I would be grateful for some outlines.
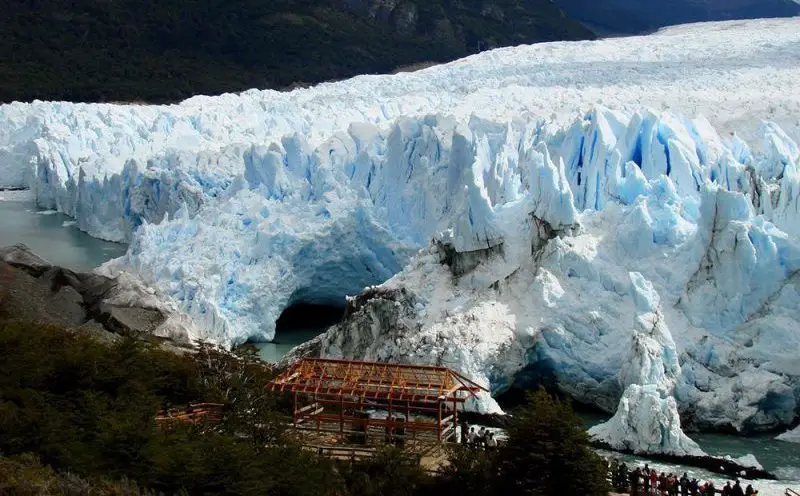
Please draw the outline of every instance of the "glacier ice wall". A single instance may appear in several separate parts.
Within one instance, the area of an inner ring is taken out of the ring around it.
[[[794,158],[782,166],[782,179],[763,177],[758,171],[773,170],[775,151],[767,145],[782,133],[772,124],[761,127],[765,138],[751,147],[739,138],[722,139],[704,119],[689,120],[667,113],[643,112],[631,115],[598,108],[573,125],[555,130],[529,125],[520,133],[511,125],[502,134],[504,147],[516,150],[511,175],[504,173],[503,188],[486,188],[508,162],[509,153],[499,153],[482,169],[492,174],[475,174],[476,165],[469,168],[462,213],[454,212],[447,229],[432,234],[433,244],[414,257],[404,270],[379,288],[404,295],[361,301],[344,323],[330,330],[321,341],[322,354],[456,365],[499,394],[509,387],[549,379],[575,398],[615,412],[628,386],[634,384],[640,404],[669,382],[671,394],[654,397],[670,433],[676,428],[674,451],[693,452],[694,446],[680,435],[678,412],[693,426],[703,428],[766,429],[791,422],[797,411],[800,372],[793,357],[798,349],[797,315],[798,245],[791,228],[797,223],[797,209],[783,207],[781,217],[764,205],[792,205]],[[672,336],[649,347],[649,338],[635,341],[645,352],[625,357],[631,337],[628,323],[640,318],[641,291],[630,283],[630,272],[640,273],[661,297],[660,319]],[[480,131],[473,130],[475,164],[482,164]],[[497,406],[487,399],[484,408],[492,410]],[[652,129],[661,129],[664,143]]]
[[[101,238],[131,242],[128,254],[104,268],[110,272],[133,270],[201,326],[195,337],[230,345],[251,338],[271,339],[278,314],[291,302],[338,302],[368,286],[390,280],[356,300],[350,318],[323,339],[324,354],[442,363],[461,369],[499,394],[512,385],[552,379],[567,394],[613,412],[625,390],[618,378],[637,311],[629,273],[640,272],[661,297],[663,318],[673,337],[680,367],[673,393],[683,418],[700,427],[768,428],[789,423],[797,411],[800,372],[793,354],[798,348],[798,175],[800,32],[791,18],[673,28],[645,37],[507,48],[410,74],[365,77],[284,93],[269,91],[195,98],[171,106],[95,105],[43,102],[0,106],[0,185],[30,185],[40,205],[73,215],[81,229]],[[490,398],[483,398],[479,408],[497,408]]]

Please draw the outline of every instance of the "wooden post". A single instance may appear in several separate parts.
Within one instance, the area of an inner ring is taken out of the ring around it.
[[[296,400],[296,394],[297,393],[293,392],[291,393],[292,399],[292,423],[293,427],[296,427],[296,417],[297,413]]]
[[[343,398],[344,398],[341,394],[340,397],[340,436],[343,437],[344,417],[344,403]]]
[[[319,407],[319,404],[317,400],[317,398],[316,391],[313,396],[313,401],[316,408],[312,411],[316,411]],[[318,434],[320,431],[320,426],[319,415],[315,415],[316,419],[316,428]]]
[[[410,411],[410,400],[409,401],[407,398],[405,407],[406,423],[411,422]],[[416,438],[416,429],[412,429],[411,431],[412,435],[412,439],[415,440]]]
[[[459,440],[458,431],[458,409],[457,404],[455,398],[453,400],[453,423],[454,427],[453,434],[455,438],[454,442],[458,443],[460,439]]]
[[[368,416],[364,418],[363,417],[364,425],[364,444],[367,445],[368,443],[369,421],[369,418]],[[359,402],[360,406],[360,410],[363,414],[364,410],[364,397],[360,396]]]
[[[442,439],[442,401],[439,397],[437,400],[437,439],[440,443]]]
[[[387,420],[387,426],[390,444],[393,440],[394,434],[393,411],[391,392],[389,395],[389,404]]]

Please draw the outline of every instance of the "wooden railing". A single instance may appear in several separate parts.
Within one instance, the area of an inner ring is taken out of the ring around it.
[[[359,459],[368,458],[374,456],[377,450],[371,448],[344,446],[306,445],[306,448],[315,450],[320,456],[324,456],[332,458],[347,459]]]
[[[785,495],[788,496],[800,496],[800,493],[797,492],[790,488],[787,488],[785,492]]]
[[[161,424],[167,424],[175,422],[197,423],[203,421],[214,422],[218,422],[222,420],[222,412],[224,405],[213,403],[195,403],[189,405],[184,409],[172,409],[159,412],[155,418],[156,423]]]

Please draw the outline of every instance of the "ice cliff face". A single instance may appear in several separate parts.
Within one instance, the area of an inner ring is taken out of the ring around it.
[[[455,213],[449,228],[434,234],[432,244],[413,258],[399,275],[355,301],[344,323],[331,329],[320,341],[321,354],[456,365],[499,394],[510,386],[552,381],[572,397],[618,412],[616,432],[654,433],[640,449],[695,454],[696,446],[681,433],[678,412],[694,427],[751,430],[789,423],[797,411],[798,371],[793,357],[798,349],[797,323],[799,250],[792,230],[797,224],[791,182],[798,160],[776,151],[775,142],[793,146],[775,126],[765,125],[759,149],[751,148],[739,139],[722,140],[705,120],[689,121],[670,114],[621,114],[598,108],[583,120],[551,135],[519,133],[537,144],[522,147],[502,188],[487,188],[497,176],[495,159],[478,174],[474,165],[465,190],[467,220]],[[497,407],[487,397],[481,407],[491,410]],[[770,180],[768,176],[775,166],[781,171]],[[649,408],[658,413],[653,424]]]
[[[798,316],[800,120],[799,32],[792,20],[680,27],[633,40],[549,44],[498,50],[412,74],[361,78],[288,93],[262,92],[195,98],[171,107],[37,103],[0,106],[0,182],[33,187],[40,205],[73,215],[82,229],[106,239],[131,241],[128,254],[104,267],[108,274],[132,270],[196,323],[192,336],[230,345],[252,338],[271,339],[278,315],[291,303],[336,303],[370,288],[349,303],[348,318],[318,342],[324,355],[443,364],[456,368],[498,392],[547,380],[574,397],[614,412],[628,389],[628,398],[652,398],[671,434],[677,408],[684,421],[699,427],[751,430],[788,424],[796,414],[800,388]],[[659,312],[641,310],[642,286],[630,282],[637,272],[660,298]],[[644,332],[649,313],[664,327],[653,335]],[[486,396],[475,407],[488,411],[498,406]],[[670,446],[689,446],[688,442],[670,434]],[[635,425],[639,416],[633,408],[624,425]]]

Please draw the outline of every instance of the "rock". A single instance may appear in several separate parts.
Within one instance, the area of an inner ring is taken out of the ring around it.
[[[175,329],[182,326],[181,318],[164,310],[154,295],[139,281],[128,275],[112,278],[97,274],[78,273],[51,264],[32,252],[24,244],[0,248],[0,312],[5,318],[32,320],[88,331],[104,341],[113,341],[120,335],[154,335],[168,337],[180,341],[183,334]]]
[[[119,334],[131,334],[138,333],[153,334],[160,325],[166,320],[164,315],[160,311],[142,308],[130,307],[124,307],[102,303],[99,307],[101,312],[96,318],[102,321],[105,328],[110,330]]]

